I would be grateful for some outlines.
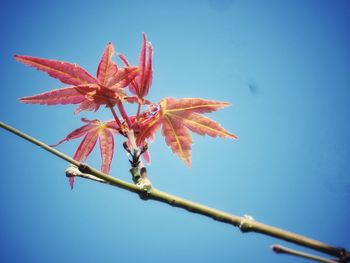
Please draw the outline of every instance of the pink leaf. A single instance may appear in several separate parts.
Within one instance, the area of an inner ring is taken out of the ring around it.
[[[15,55],[15,59],[18,61],[42,71],[46,72],[52,77],[58,79],[62,82],[67,84],[76,85],[91,83],[97,83],[97,80],[81,67],[75,64],[54,60],[33,57],[27,56],[23,56]]]
[[[142,113],[142,117],[139,122],[140,127],[137,133],[137,137],[136,141],[139,146],[144,144],[147,139],[152,138],[158,129],[162,126],[162,133],[167,144],[175,154],[177,154],[189,167],[190,161],[192,139],[189,131],[195,132],[201,135],[208,135],[214,137],[224,137],[234,139],[238,138],[235,135],[227,131],[218,123],[208,118],[201,115],[200,113],[210,112],[229,105],[228,103],[201,99],[188,98],[182,99],[167,98],[162,100],[159,104],[151,104],[146,111]]]
[[[140,131],[137,135],[136,138],[136,142],[138,146],[143,145],[143,143],[147,140],[145,139],[153,138],[155,134],[161,126],[162,124],[163,119],[161,115],[159,114],[156,115],[149,119],[146,119],[142,124]]]
[[[94,84],[90,85],[80,85],[75,87],[78,92],[85,95],[85,99],[89,101],[94,102],[96,106],[95,108],[98,108],[99,106],[104,104],[108,106],[115,105],[119,99],[123,96],[122,92],[114,91],[110,89],[103,86],[99,86]],[[86,105],[82,105],[82,107],[88,106],[92,106],[89,104],[84,104]],[[83,108],[84,110],[87,109],[91,109],[91,107],[87,107],[89,108]]]
[[[169,115],[173,118],[177,119],[182,122],[185,126],[191,130],[191,131],[201,135],[208,135],[212,137],[219,137],[237,139],[237,136],[227,131],[218,123],[206,117],[196,113],[185,113],[179,114],[181,113],[174,114],[176,113],[172,113]]]
[[[91,130],[91,126],[92,125],[88,124],[77,129],[70,133],[63,139],[57,143],[53,145],[49,145],[52,147],[55,147],[67,141],[78,138],[82,136]]]
[[[73,189],[74,183],[74,176],[70,177],[69,178],[69,182],[71,189]]]
[[[99,125],[100,125],[101,122],[100,121],[96,119],[90,120],[86,118],[81,118],[81,121],[86,123],[96,125],[94,126]]]
[[[116,64],[112,61],[112,57],[113,57],[115,52],[114,49],[113,44],[109,43],[106,48],[104,52],[98,67],[97,74],[97,78],[100,85],[107,87],[109,83],[111,78],[115,75],[118,70],[118,68]]]
[[[180,157],[180,159],[184,160],[187,166],[190,166],[190,162],[191,148],[192,140],[191,136],[189,132],[180,121],[165,116],[165,119],[163,123],[162,130],[162,134],[165,138],[166,144],[170,147],[172,151]]]
[[[144,71],[142,87],[142,92],[141,92],[143,96],[147,96],[149,91],[149,89],[152,83],[153,72],[152,65],[152,57],[153,51],[152,46],[149,42],[148,47],[148,55],[146,67]]]
[[[77,160],[78,161],[85,161],[93,149],[97,141],[98,135],[98,133],[96,132],[88,132],[78,147],[73,157],[73,159]],[[95,130],[99,128],[98,127],[94,127]]]
[[[135,81],[135,79],[130,82],[129,87],[130,92],[136,95],[137,93],[137,85]],[[130,65],[127,59],[124,54],[119,53],[118,55],[119,57],[125,65],[125,66],[129,67]],[[135,78],[137,78],[136,76]]]
[[[221,102],[196,98],[185,98],[181,99],[169,98],[165,98],[167,99],[163,99],[161,103],[168,113],[169,112],[181,112],[188,111],[186,112],[207,113],[212,112],[224,107],[230,106],[232,104],[225,102]]]
[[[146,51],[147,41],[145,33],[143,33],[142,36],[143,37],[141,46],[141,50],[139,60],[140,75],[143,76],[144,76],[144,74],[146,66]]]
[[[73,158],[78,161],[85,161],[92,151],[96,144],[99,138],[99,142],[101,155],[102,160],[101,171],[105,173],[109,173],[110,167],[114,152],[114,140],[113,133],[119,133],[120,129],[119,125],[117,124],[115,120],[111,120],[103,123],[98,120],[90,120],[84,118],[80,119],[87,124],[77,129],[70,133],[62,140],[54,146],[56,146],[66,141],[80,137],[85,136],[79,146],[75,153]]]
[[[107,129],[100,129],[99,136],[99,140],[101,156],[102,161],[101,170],[104,173],[108,174],[110,170],[110,167],[112,160],[114,152],[114,139],[112,133],[112,132]]]
[[[79,104],[78,108],[74,111],[74,114],[77,114],[84,110],[95,111],[95,112],[99,109],[100,105],[96,104],[94,101],[84,100],[83,102]]]
[[[84,95],[77,91],[75,87],[68,87],[66,88],[62,88],[53,90],[39,94],[31,96],[21,98],[20,101],[24,103],[31,104],[44,104],[48,105],[67,104],[77,104],[83,102],[85,99]]]
[[[117,122],[113,119],[114,120],[106,121],[105,123],[105,127],[109,129],[113,132],[119,132],[120,128],[120,127]]]
[[[142,154],[143,160],[144,160],[146,164],[150,165],[151,163],[151,155],[149,150],[148,150]]]
[[[118,56],[126,66],[130,66],[130,65],[125,55],[124,55],[120,53],[118,53]]]
[[[131,81],[137,76],[138,72],[138,68],[136,67],[126,67],[124,68],[118,69],[118,72],[109,80],[108,87],[113,90],[116,90],[128,86]]]
[[[142,41],[140,54],[139,59],[139,72],[133,81],[130,82],[129,88],[130,92],[138,96],[141,102],[144,97],[148,94],[150,86],[152,82],[152,56],[153,50],[151,44],[147,42],[146,34],[144,32]],[[126,58],[123,54],[117,54],[126,66],[129,66],[129,63]]]

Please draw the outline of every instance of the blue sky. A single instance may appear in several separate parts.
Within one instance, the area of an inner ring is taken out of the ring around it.
[[[146,32],[154,47],[154,81],[148,98],[156,102],[165,97],[199,97],[231,102],[233,106],[208,115],[239,136],[238,142],[193,135],[192,167],[188,168],[167,148],[160,132],[151,146],[152,164],[148,170],[153,184],[160,189],[238,215],[249,214],[259,221],[309,236],[332,245],[350,248],[349,226],[350,218],[350,159],[349,119],[350,7],[347,1],[268,1],[211,0],[201,1],[2,1],[0,5],[0,55],[2,100],[0,119],[49,144],[55,143],[81,124],[80,117],[111,119],[109,112],[103,109],[96,114],[85,112],[73,116],[74,106],[44,106],[20,104],[18,98],[61,87],[61,83],[45,74],[21,65],[13,59],[14,53],[76,62],[94,75],[103,49],[109,41],[133,63],[137,62],[142,32]],[[5,262],[140,262],[256,262],[295,262],[299,259],[273,254],[269,249],[270,244],[283,243],[272,238],[252,233],[243,235],[233,227],[153,201],[143,202],[136,196],[122,190],[78,179],[72,192],[64,175],[67,164],[34,146],[4,131],[0,131],[0,154],[2,161],[2,182],[0,186],[0,258]],[[118,138],[111,175],[130,181],[127,158],[121,147],[122,140]],[[71,156],[80,141],[72,141],[58,148]],[[87,162],[96,167],[100,166],[99,153],[95,151]]]

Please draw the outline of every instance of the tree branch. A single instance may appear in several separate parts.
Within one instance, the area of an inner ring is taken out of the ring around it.
[[[339,258],[338,262],[350,262],[350,253],[344,249],[334,247],[316,240],[281,229],[261,223],[246,215],[242,217],[238,216],[203,205],[159,190],[153,187],[149,188],[150,187],[145,188],[141,185],[132,184],[103,173],[83,163],[77,161],[36,139],[4,123],[0,122],[0,127],[5,129],[28,141],[37,145],[49,152],[70,163],[78,167],[75,172],[68,171],[68,176],[79,176],[112,185],[138,194],[142,199],[146,200],[150,199],[166,203],[172,206],[182,208],[194,213],[200,214],[214,219],[221,222],[227,223],[239,228],[243,232],[256,232],[277,238],[319,251]]]
[[[322,257],[307,253],[292,249],[279,245],[272,245],[271,247],[274,252],[280,254],[286,254],[299,257],[305,258],[316,261],[324,263],[339,263],[338,259],[337,261],[336,261]]]

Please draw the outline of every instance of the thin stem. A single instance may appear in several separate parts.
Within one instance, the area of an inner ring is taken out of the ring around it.
[[[139,102],[138,105],[136,117],[137,123],[139,120],[139,116],[141,108],[141,104]]]
[[[336,261],[322,257],[311,254],[296,250],[292,249],[279,245],[274,245],[271,247],[273,250],[273,251],[279,254],[288,254],[294,256],[305,258],[316,261],[326,263],[339,263],[339,261]]]
[[[75,160],[72,158],[66,155],[44,143],[18,130],[0,121],[0,127],[1,127],[22,138],[34,144],[64,160],[76,166],[85,173],[93,174],[94,176],[118,187],[129,191],[137,193],[140,191],[139,187],[124,181],[103,173],[95,169]]]
[[[129,130],[130,129],[132,128],[132,124],[127,114],[121,101],[119,101],[117,102],[117,106],[119,110],[119,111],[121,114],[123,118],[126,122],[128,126]]]
[[[132,184],[103,173],[93,168],[79,162],[56,150],[42,142],[21,132],[10,126],[0,122],[0,127],[1,127],[33,143],[61,158],[79,167],[79,170],[83,173],[87,173],[105,181],[110,184],[123,189],[139,194],[142,199],[150,199],[159,201],[177,207],[185,209],[191,212],[203,215],[214,219],[221,222],[227,223],[240,228],[241,232],[255,232],[271,236],[322,252],[342,259],[342,262],[349,262],[350,256],[350,252],[343,249],[334,247],[316,240],[271,226],[255,221],[252,217],[248,216],[241,217],[200,204],[153,188],[148,191],[137,185]]]
[[[342,255],[342,251],[338,248],[332,247],[326,244],[310,238],[300,235],[278,228],[264,224],[254,220],[249,216],[245,216],[241,217],[218,210],[169,194],[158,190],[153,187],[149,194],[149,199],[157,200],[178,207],[183,208],[191,212],[201,214],[212,218],[215,220],[233,225],[240,228],[243,233],[248,232],[255,232],[278,238],[290,242],[303,246],[311,248],[318,251],[338,257]]]
[[[0,127],[11,132],[12,133],[36,145],[53,154],[64,160],[65,160],[72,164],[76,166],[79,166],[80,164],[81,163],[64,154],[59,151],[40,141],[6,124],[0,121]]]
[[[114,109],[112,104],[109,104],[108,107],[109,107],[116,122],[121,129],[122,127],[122,125]]]

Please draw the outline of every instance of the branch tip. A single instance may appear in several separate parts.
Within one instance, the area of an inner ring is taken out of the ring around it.
[[[292,249],[276,244],[275,244],[271,246],[271,248],[275,253],[280,254],[285,254],[293,256],[300,257],[308,259],[319,262],[326,263],[338,263],[340,262],[345,263],[345,261],[341,261],[340,259],[330,259],[319,256],[312,254],[304,252],[297,250]]]

